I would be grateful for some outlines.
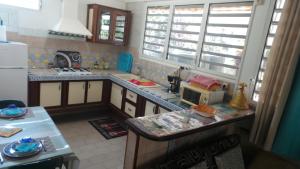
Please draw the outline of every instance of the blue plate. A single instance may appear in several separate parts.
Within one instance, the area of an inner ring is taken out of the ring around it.
[[[41,142],[34,139],[30,139],[30,142],[24,142],[23,139],[22,140],[14,142],[5,146],[3,149],[3,154],[8,157],[17,158],[21,158],[30,157],[38,154],[42,150],[43,146]]]
[[[23,116],[27,113],[27,110],[26,109],[18,108],[3,108],[5,109],[0,109],[0,118],[15,118]]]

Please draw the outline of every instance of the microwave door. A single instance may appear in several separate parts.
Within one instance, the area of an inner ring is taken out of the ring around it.
[[[187,103],[195,105],[198,105],[200,100],[201,94],[200,92],[197,92],[193,90],[191,90],[187,88],[185,88],[183,92],[183,97],[182,95],[183,101],[184,99]]]

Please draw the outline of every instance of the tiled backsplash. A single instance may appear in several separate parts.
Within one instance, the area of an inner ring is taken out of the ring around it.
[[[52,38],[37,37],[20,35],[16,33],[8,32],[8,40],[13,41],[22,42],[28,44],[29,48],[29,57],[28,61],[30,67],[42,68],[46,68],[49,62],[53,62],[54,57],[57,50],[70,50],[79,51],[82,56],[82,67],[88,67],[92,66],[97,60],[99,64],[99,62],[104,59],[106,61],[110,63],[111,68],[116,68],[116,61],[119,53],[125,50],[125,48],[119,46],[117,47],[110,45],[91,43],[83,41],[77,40],[58,39]]]

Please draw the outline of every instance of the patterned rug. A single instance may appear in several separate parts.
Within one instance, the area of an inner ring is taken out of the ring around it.
[[[121,122],[119,122],[115,120],[110,117],[107,116],[101,117],[96,120],[92,120],[88,122],[101,134],[107,139],[109,140],[110,139],[127,135],[128,134],[126,125]]]

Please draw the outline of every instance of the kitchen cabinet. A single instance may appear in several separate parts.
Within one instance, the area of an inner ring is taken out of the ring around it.
[[[129,33],[130,31],[131,12],[129,11],[113,8],[96,4],[89,4],[88,7],[88,21],[87,25],[88,29],[92,32],[93,36],[87,39],[91,42],[106,43],[117,45],[122,45],[124,46],[128,44]]]
[[[102,81],[88,81],[87,98],[87,103],[101,102],[102,100],[103,83]]]
[[[39,104],[41,106],[45,107],[49,107],[60,106],[61,105],[62,87],[62,83],[60,82],[45,82],[40,84],[40,94],[39,99],[40,97]]]
[[[69,82],[68,89],[68,105],[79,104],[83,104],[85,101],[85,96],[86,84],[83,80],[82,82]]]
[[[136,107],[133,105],[127,102],[125,102],[125,105],[124,112],[132,117],[135,117],[136,115]]]
[[[146,100],[145,109],[145,113],[144,114],[145,116],[152,115],[156,114],[157,105],[154,103],[150,101]]]
[[[158,104],[151,102],[153,101],[146,100],[145,104],[144,115],[144,116],[156,114],[165,113],[170,112],[170,110],[164,108]]]
[[[116,107],[120,110],[122,109],[123,93],[123,89],[124,91],[123,87],[120,86],[114,83],[112,83],[111,90],[111,92],[110,103]]]

